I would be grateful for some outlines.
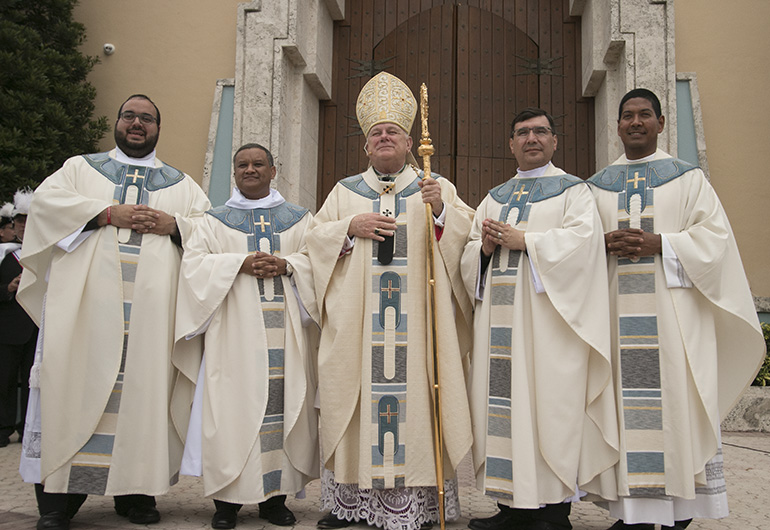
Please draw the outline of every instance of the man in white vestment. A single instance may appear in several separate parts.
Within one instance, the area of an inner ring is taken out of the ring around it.
[[[304,253],[305,233],[312,217],[307,209],[287,202],[270,184],[276,173],[272,154],[262,145],[251,143],[238,148],[233,159],[236,189],[225,205],[210,210],[202,217],[178,220],[185,247],[180,276],[176,332],[178,341],[204,333],[204,356],[173,357],[174,363],[187,378],[180,378],[173,399],[188,393],[199,379],[181,473],[203,475],[204,495],[213,497],[216,508],[211,525],[218,529],[234,528],[241,505],[259,503],[259,517],[279,526],[293,525],[297,520],[285,504],[286,495],[299,493],[308,481],[319,476],[315,371],[313,323],[304,307],[315,305],[309,260]],[[187,470],[188,455],[199,464],[200,470]]]
[[[665,124],[658,98],[647,89],[634,89],[623,97],[619,106],[618,132],[626,153],[590,180],[602,221],[607,251],[613,350],[613,366],[620,425],[620,459],[617,466],[618,500],[609,503],[610,514],[618,520],[611,529],[653,530],[654,524],[681,530],[694,518],[721,518],[728,515],[720,438],[720,420],[727,414],[756,373],[764,357],[764,341],[732,230],[718,198],[701,170],[658,149],[656,141]]]
[[[498,501],[499,513],[489,518],[471,519],[468,526],[475,530],[569,530],[570,502],[584,492],[600,495],[614,492],[613,467],[617,460],[617,428],[611,380],[607,292],[604,274],[605,260],[600,220],[586,182],[555,167],[550,161],[558,145],[553,118],[544,109],[526,108],[513,119],[509,144],[518,164],[517,175],[489,192],[478,208],[462,262],[463,277],[469,294],[475,297],[474,343],[469,381],[474,432],[474,463],[478,488]]]
[[[16,298],[41,329],[33,371],[20,470],[25,481],[35,483],[40,517],[36,528],[65,530],[87,494],[114,495],[116,512],[136,524],[156,523],[160,518],[153,496],[165,493],[177,479],[185,435],[174,427],[169,414],[170,390],[176,374],[170,361],[174,341],[174,318],[181,247],[174,215],[189,216],[209,209],[208,199],[191,177],[155,158],[155,149],[160,129],[160,111],[146,95],[132,95],[121,105],[115,125],[115,150],[70,158],[38,187],[31,204],[21,256],[24,269]],[[196,347],[195,341],[183,346]]]
[[[359,520],[379,528],[406,530],[430,526],[438,520],[436,469],[433,445],[431,396],[433,365],[428,322],[427,243],[428,229],[435,246],[437,333],[442,408],[444,467],[449,477],[470,448],[472,439],[462,363],[470,347],[469,338],[471,306],[461,282],[459,266],[462,249],[472,222],[472,210],[459,199],[453,185],[442,177],[421,180],[422,174],[412,163],[410,131],[418,106],[409,88],[396,77],[382,71],[364,86],[357,101],[357,119],[366,138],[365,149],[371,164],[365,172],[339,181],[317,214],[307,239],[320,315],[321,333],[318,366],[320,410],[321,454],[325,468],[322,479],[322,509],[332,510],[318,522],[319,528],[341,528]],[[446,481],[446,518],[459,517],[456,482]],[[431,204],[436,230],[427,224],[426,203]]]

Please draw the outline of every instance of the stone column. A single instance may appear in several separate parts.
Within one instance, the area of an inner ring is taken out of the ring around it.
[[[660,98],[666,121],[665,129],[659,137],[659,147],[673,155],[677,155],[676,71],[674,52],[674,0],[570,0],[570,15],[581,17],[582,47],[582,90],[585,97],[594,97],[596,134],[596,168],[600,169],[615,160],[624,151],[617,135],[618,104],[625,93],[634,88],[649,88]]]
[[[294,0],[272,1],[253,0],[238,7],[234,104],[233,150],[245,143],[256,142],[265,145],[274,155],[278,174],[274,184],[287,200],[315,210],[318,150],[319,101],[331,98],[331,74],[334,19],[341,19],[344,12],[344,0]]]

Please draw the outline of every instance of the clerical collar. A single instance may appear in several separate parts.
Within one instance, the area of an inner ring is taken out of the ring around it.
[[[146,167],[155,167],[156,163],[155,159],[156,157],[156,151],[153,149],[151,153],[141,158],[137,158],[131,157],[124,153],[117,145],[115,149],[116,153],[115,160],[123,164],[127,164],[132,165]]]
[[[389,174],[379,172],[376,168],[372,167],[379,180],[387,182],[392,182],[404,171],[407,166],[406,162],[399,171],[395,173]]]
[[[643,163],[648,162],[654,160],[655,157],[657,153],[657,149],[656,152],[653,153],[647,156],[637,159],[630,159],[624,154],[627,163],[633,164],[638,163]]]
[[[275,189],[271,188],[268,196],[254,200],[244,197],[237,187],[233,189],[232,197],[224,204],[233,208],[249,210],[254,209],[267,209],[275,207],[285,202],[285,200],[279,192]]]
[[[521,178],[534,178],[543,176],[551,165],[551,162],[543,166],[529,170],[525,170],[517,169],[517,176]]]

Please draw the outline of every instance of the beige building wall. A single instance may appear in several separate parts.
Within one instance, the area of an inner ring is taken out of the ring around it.
[[[766,214],[770,203],[770,188],[765,181],[769,178],[761,169],[770,150],[770,141],[765,118],[769,110],[767,88],[770,84],[770,64],[767,59],[767,52],[770,48],[770,31],[766,28],[770,17],[770,2],[765,0],[675,0],[676,38],[676,71],[681,72],[696,72],[699,89],[711,181],[721,200],[733,227],[754,296],[770,297],[770,223]]]
[[[131,93],[146,93],[159,105],[163,117],[158,153],[162,160],[189,173],[201,183],[216,81],[236,76],[237,17],[239,0],[81,0],[75,11],[75,18],[86,26],[87,40],[82,47],[84,53],[100,57],[89,78],[97,89],[96,114],[107,116],[112,127],[119,104]],[[723,0],[675,0],[675,72],[696,72],[699,90],[711,178],[733,225],[754,295],[770,298],[770,277],[767,265],[770,260],[770,226],[764,213],[770,201],[770,187],[750,187],[764,177],[752,167],[755,156],[765,154],[770,146],[763,121],[768,99],[762,90],[770,84],[770,67],[764,55],[770,47],[770,34],[763,25],[770,17],[770,0],[731,0],[728,8]],[[114,146],[111,130],[100,145],[105,150]],[[102,51],[105,43],[114,44],[115,52],[108,56]],[[574,1],[589,11],[593,1]]]
[[[83,53],[99,57],[101,62],[94,67],[88,79],[97,88],[96,115],[107,115],[111,128],[99,146],[103,151],[114,147],[112,128],[120,105],[127,96],[136,93],[145,93],[158,105],[162,116],[160,137],[157,148],[158,155],[163,161],[188,173],[200,183],[206,154],[212,106],[217,79],[234,77],[238,0],[81,0],[74,12],[75,19],[85,25],[87,40],[82,47]],[[112,55],[105,55],[103,48],[105,43],[112,43],[116,49]]]

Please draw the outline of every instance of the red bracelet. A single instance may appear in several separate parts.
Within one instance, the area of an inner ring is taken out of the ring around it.
[[[111,205],[107,210],[107,225],[110,225],[111,223]]]

